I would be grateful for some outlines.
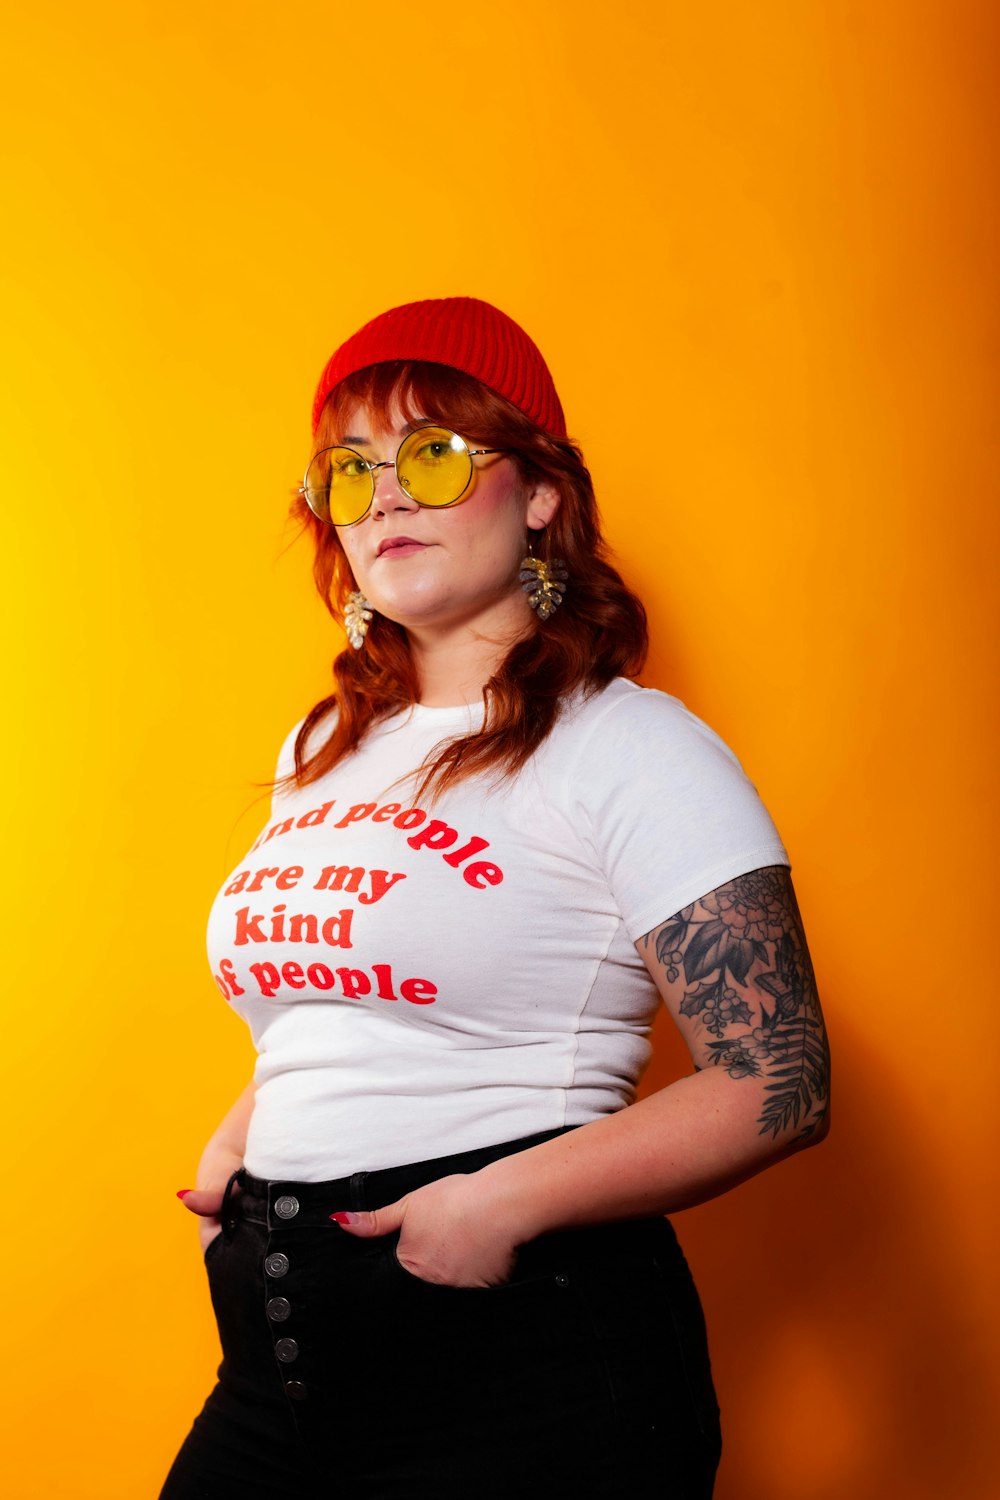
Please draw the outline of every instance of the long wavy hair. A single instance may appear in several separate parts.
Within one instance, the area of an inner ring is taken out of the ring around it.
[[[329,394],[319,420],[313,451],[337,443],[347,407],[363,403],[382,426],[396,403],[407,421],[428,420],[460,432],[473,446],[503,449],[529,484],[543,477],[559,491],[560,505],[544,536],[542,554],[564,560],[569,576],[563,605],[544,623],[533,616],[528,633],[512,647],[484,687],[485,715],[482,729],[447,742],[418,769],[418,795],[438,792],[474,774],[491,773],[504,779],[517,773],[552,730],[564,701],[577,690],[593,695],[616,676],[636,676],[644,663],[648,642],[645,609],[611,564],[601,532],[591,477],[576,444],[548,436],[511,404],[472,377],[440,364],[401,361],[370,366],[346,378]],[[419,700],[419,686],[404,627],[376,612],[361,650],[343,649],[333,662],[334,691],[315,705],[302,724],[295,742],[295,770],[281,784],[304,786],[314,782],[357,748],[371,727]],[[314,583],[329,611],[339,620],[348,594],[357,587],[335,528],[316,518],[299,494],[291,511],[314,541]],[[313,739],[313,732],[330,719],[329,732]]]

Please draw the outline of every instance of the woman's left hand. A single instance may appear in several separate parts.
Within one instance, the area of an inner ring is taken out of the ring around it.
[[[481,1173],[441,1178],[378,1210],[362,1212],[336,1211],[330,1215],[346,1232],[365,1239],[400,1232],[396,1255],[404,1270],[423,1281],[455,1287],[488,1287],[501,1285],[509,1279],[514,1267],[519,1239],[498,1203],[492,1197]]]

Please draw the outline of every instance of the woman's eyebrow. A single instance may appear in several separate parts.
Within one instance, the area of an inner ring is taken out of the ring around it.
[[[427,425],[427,418],[418,418],[405,424],[397,430],[395,436],[402,438],[408,435],[422,426]],[[341,445],[346,446],[354,445],[363,446],[371,446],[371,438],[359,435],[345,435],[341,440]]]

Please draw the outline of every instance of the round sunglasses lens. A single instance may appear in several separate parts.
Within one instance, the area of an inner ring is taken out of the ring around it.
[[[433,426],[417,428],[402,444],[397,455],[396,467],[399,484],[411,498],[425,506],[447,506],[458,500],[466,490],[472,477],[473,465],[469,450],[463,439],[449,429]]]
[[[339,526],[350,525],[362,518],[368,510],[372,497],[371,473],[367,463],[361,456],[351,450],[340,448],[328,448],[313,457],[306,475],[305,488],[307,502],[318,518]]]

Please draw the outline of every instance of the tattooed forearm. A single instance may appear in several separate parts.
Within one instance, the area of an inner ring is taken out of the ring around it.
[[[762,868],[724,884],[647,935],[677,1003],[678,1020],[686,1017],[695,1063],[722,1067],[733,1079],[762,1078],[766,1097],[759,1120],[760,1132],[804,1142],[824,1125],[829,1095],[829,1052],[811,961],[789,872],[784,866]]]

